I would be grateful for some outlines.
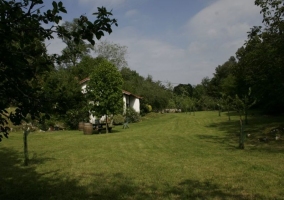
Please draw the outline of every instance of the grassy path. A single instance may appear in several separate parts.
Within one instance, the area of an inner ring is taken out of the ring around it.
[[[232,121],[228,123],[226,115],[218,117],[216,112],[198,112],[195,116],[187,114],[159,114],[155,118],[149,117],[136,124],[130,124],[130,129],[115,128],[114,133],[104,134],[84,135],[78,131],[69,131],[42,133],[32,133],[29,137],[29,144],[31,163],[29,167],[22,167],[22,136],[19,132],[11,134],[10,138],[0,143],[0,199],[284,199],[284,153],[283,149],[272,151],[269,146],[259,145],[250,145],[244,150],[236,150],[237,140],[235,134],[238,130],[237,117],[232,117]]]

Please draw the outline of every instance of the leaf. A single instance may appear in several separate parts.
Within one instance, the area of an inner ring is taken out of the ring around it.
[[[58,8],[57,3],[54,1],[52,3],[54,10],[56,10],[57,12]]]
[[[60,7],[59,10],[64,13],[67,13],[66,9],[64,7]]]

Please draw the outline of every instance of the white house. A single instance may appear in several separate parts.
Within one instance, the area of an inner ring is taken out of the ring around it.
[[[123,105],[124,113],[125,113],[127,108],[133,108],[136,112],[140,113],[140,101],[142,98],[142,97],[135,95],[127,91],[123,90],[122,91]],[[90,79],[91,78],[86,78],[80,81],[80,82],[82,90],[82,93],[86,93],[87,91],[86,92],[87,83]]]
[[[126,112],[126,108],[133,108],[136,112],[140,113],[140,101],[141,97],[133,94],[127,91],[124,90],[122,91],[123,95],[123,99],[124,109],[124,113]]]

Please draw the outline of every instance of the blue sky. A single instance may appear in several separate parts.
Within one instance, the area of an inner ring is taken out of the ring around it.
[[[109,10],[113,10],[113,15],[118,21],[118,27],[113,27],[113,33],[101,39],[128,47],[128,53],[126,58],[128,62],[128,67],[145,77],[151,75],[153,79],[174,84],[182,83],[195,85],[200,83],[202,79],[207,76],[211,78],[217,66],[222,64],[229,59],[230,56],[234,56],[238,48],[242,46],[247,38],[247,33],[254,25],[261,25],[262,18],[260,14],[260,8],[254,5],[254,0],[62,0],[67,10],[68,14],[62,16],[64,21],[72,21],[72,19],[85,13],[91,19],[95,19],[91,14],[97,10],[97,7],[104,6]],[[51,53],[60,53],[64,45],[57,39],[49,42],[48,51]],[[52,0],[47,0],[45,4],[51,4]]]

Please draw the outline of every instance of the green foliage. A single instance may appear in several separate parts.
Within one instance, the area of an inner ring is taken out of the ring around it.
[[[50,98],[43,89],[44,78],[42,78],[54,68],[53,62],[59,57],[47,55],[44,43],[45,40],[53,39],[53,33],[57,34],[61,38],[67,38],[79,44],[80,40],[87,40],[93,45],[95,44],[94,37],[100,39],[106,31],[109,35],[112,31],[111,25],[117,25],[116,19],[111,19],[112,12],[107,11],[105,7],[98,8],[98,12],[93,14],[97,17],[94,22],[89,21],[86,16],[81,16],[78,20],[78,29],[69,31],[63,26],[58,23],[63,19],[59,14],[67,12],[61,2],[52,1],[52,8],[42,12],[43,5],[43,1],[39,0],[9,1],[7,0],[0,0],[0,7],[1,20],[0,27],[0,56],[0,88],[1,86],[0,95],[0,131],[6,138],[8,134],[7,119],[16,125],[30,113],[32,119],[39,118],[42,113],[51,114],[55,100]],[[16,107],[15,113],[9,113],[5,110],[12,104]]]
[[[113,64],[119,69],[120,69],[123,67],[127,67],[127,62],[125,58],[127,53],[127,48],[126,46],[122,46],[118,44],[116,44],[106,41],[101,41],[95,48],[95,53],[99,56],[97,57],[101,57],[107,60]]]
[[[152,111],[152,106],[148,104],[146,105],[147,107],[147,111],[150,112]]]
[[[141,121],[140,120],[140,116],[138,112],[137,112],[132,108],[127,108],[126,111],[125,117],[129,123],[133,123]]]
[[[247,93],[247,88],[251,87],[254,92],[254,97],[259,100],[256,105],[268,113],[284,113],[284,83],[283,78],[284,74],[283,43],[284,45],[283,30],[284,32],[283,23],[284,6],[282,1],[274,0],[270,0],[266,1],[256,0],[255,4],[261,8],[261,12],[263,15],[263,21],[264,27],[258,26],[253,27],[249,33],[248,39],[244,46],[236,52],[239,61],[235,69],[235,73],[237,86],[238,95],[243,95]]]
[[[52,105],[52,113],[57,115],[60,117],[64,118],[67,110],[75,108],[79,104],[81,104],[81,102],[86,102],[84,95],[82,94],[78,79],[73,76],[70,72],[64,69],[59,69],[61,70],[55,70],[49,73],[46,77],[43,86],[44,94],[48,96]]]
[[[76,35],[75,37],[71,35],[70,37],[63,37],[62,39],[66,46],[62,51],[62,54],[59,59],[61,65],[65,68],[71,67],[72,66],[74,67],[78,62],[83,57],[89,54],[92,49],[94,49],[92,45],[90,44],[86,44],[78,34],[78,36]],[[81,19],[73,19],[73,21],[71,22],[65,22],[61,25],[66,29],[67,32],[71,34],[73,32],[74,32],[80,28],[79,25],[79,20]],[[74,40],[77,36],[76,41],[74,41]]]
[[[134,71],[127,67],[123,67],[121,70],[121,73],[124,81],[123,88],[124,89],[131,92],[132,93],[143,97],[141,110],[141,114],[147,113],[147,109],[146,106],[147,104],[151,105],[153,110],[156,111],[160,111],[168,106],[169,99],[171,99],[172,95],[172,91],[168,89],[159,81],[153,81],[152,77],[150,75],[146,78],[145,78],[141,76],[135,71]]]
[[[116,124],[120,124],[120,125],[124,123],[125,119],[125,117],[124,116],[120,114],[117,114],[113,116],[113,123]]]
[[[63,120],[65,125],[66,125],[66,128],[76,130],[78,127],[78,123],[81,122],[88,122],[89,117],[89,113],[87,109],[87,102],[82,102],[81,104],[76,107],[72,109],[69,109],[66,113],[65,117],[61,119]]]
[[[47,124],[43,123],[39,124],[37,125],[39,126],[37,126],[39,130],[46,131],[48,130],[49,126]]]
[[[246,126],[248,124],[248,120],[247,118],[248,114],[248,110],[256,103],[256,99],[254,99],[253,95],[252,97],[251,88],[249,88],[247,94],[245,94],[241,99],[237,94],[234,101],[235,110],[239,113],[241,119],[244,114],[245,117],[245,122]]]
[[[95,111],[96,115],[101,116],[107,114],[115,114],[122,113],[123,104],[122,93],[122,88],[123,80],[120,73],[116,67],[108,61],[104,60],[94,69],[90,77],[90,80],[87,85],[87,96],[88,100],[92,101],[94,103],[89,105],[91,106],[90,110]]]
[[[221,98],[221,93],[233,97],[237,94],[240,99],[244,100],[249,87],[254,91],[250,98],[258,100],[253,106],[260,109],[269,114],[277,114],[284,113],[284,56],[283,58],[284,50],[284,39],[283,35],[284,31],[283,21],[284,9],[283,1],[275,0],[269,0],[265,1],[261,0],[255,0],[255,5],[260,7],[263,18],[263,26],[256,26],[252,27],[248,35],[248,38],[244,45],[236,51],[236,58],[232,57],[226,62],[215,69],[212,79],[207,77],[203,79],[201,84],[194,87],[193,96],[198,99],[199,104],[199,108],[204,109],[203,104],[208,96],[214,99],[218,99]]]
[[[187,96],[192,97],[193,93],[193,86],[192,88],[191,84],[180,84],[176,86],[173,89],[173,93],[180,96]]]
[[[95,58],[88,56],[83,56],[80,62],[75,66],[70,67],[71,74],[75,77],[79,78],[78,79],[78,80],[82,80],[90,76],[90,75],[96,66],[98,66],[100,62],[101,62],[105,59],[101,58]]]

